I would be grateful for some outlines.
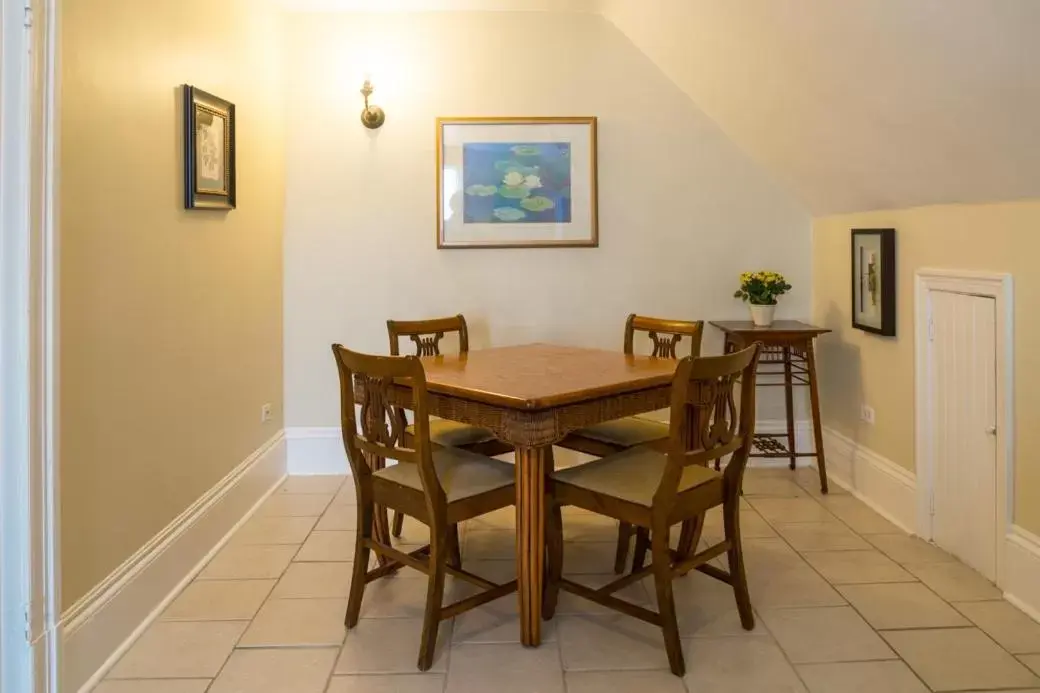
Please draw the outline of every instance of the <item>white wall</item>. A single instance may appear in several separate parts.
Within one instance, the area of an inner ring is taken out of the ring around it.
[[[471,324],[471,348],[540,340],[620,349],[624,317],[631,312],[691,319],[746,318],[746,308],[731,297],[739,271],[762,266],[785,272],[797,289],[781,303],[780,316],[809,316],[811,223],[808,213],[751,163],[659,70],[612,25],[597,15],[526,13],[417,13],[413,14],[299,14],[287,19],[289,132],[285,253],[285,389],[287,426],[334,426],[338,421],[337,381],[329,344],[338,341],[357,349],[386,354],[385,320],[464,313]],[[435,117],[461,115],[594,115],[599,117],[600,248],[596,249],[437,250],[435,246]],[[373,133],[361,127],[359,86],[369,71],[377,89],[373,100],[387,110],[387,125]],[[712,332],[705,351],[718,351],[721,340]]]

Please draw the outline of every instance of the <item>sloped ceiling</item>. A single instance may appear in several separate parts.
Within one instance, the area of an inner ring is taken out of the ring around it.
[[[932,204],[1040,197],[1040,0],[604,0],[602,11],[748,153],[787,184],[815,215]]]

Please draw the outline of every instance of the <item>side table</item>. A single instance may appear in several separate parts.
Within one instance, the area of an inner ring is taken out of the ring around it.
[[[730,353],[758,341],[764,345],[758,365],[758,387],[784,387],[786,414],[786,433],[756,433],[751,457],[778,458],[789,458],[791,470],[795,469],[797,457],[816,457],[822,493],[828,493],[828,484],[822,434],[814,343],[815,338],[831,330],[792,320],[778,320],[768,327],[757,327],[750,321],[711,321],[709,324],[725,332],[725,352]],[[802,452],[796,449],[796,443],[793,398],[794,387],[809,387],[811,416],[815,450]]]

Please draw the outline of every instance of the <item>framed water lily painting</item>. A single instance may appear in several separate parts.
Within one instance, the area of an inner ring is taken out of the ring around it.
[[[580,247],[598,246],[596,123],[595,117],[543,117],[539,118],[440,118],[437,122],[437,248]]]

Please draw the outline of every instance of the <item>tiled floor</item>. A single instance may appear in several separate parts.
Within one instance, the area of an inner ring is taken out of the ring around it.
[[[928,691],[1007,690],[1040,693],[1040,626],[1006,602],[991,584],[940,550],[909,537],[839,488],[821,498],[811,470],[749,470],[742,514],[750,587],[758,617],[754,632],[741,630],[729,587],[697,572],[675,583],[688,672],[684,680],[670,675],[659,630],[564,594],[557,617],[545,627],[545,642],[538,650],[520,647],[515,598],[506,598],[444,624],[434,668],[425,675],[415,671],[426,580],[412,570],[368,587],[359,626],[348,634],[342,626],[354,550],[354,492],[349,480],[337,477],[291,477],[124,656],[94,693],[625,693],[924,693]],[[566,572],[592,585],[609,579],[616,528],[612,522],[583,512],[566,511]],[[487,516],[462,529],[466,567],[497,581],[514,575],[512,510]],[[624,591],[627,599],[652,605],[653,591],[640,583]],[[423,543],[424,527],[408,524],[403,544]],[[720,516],[710,515],[705,537],[721,534]],[[468,585],[452,583],[448,599],[465,596]]]

